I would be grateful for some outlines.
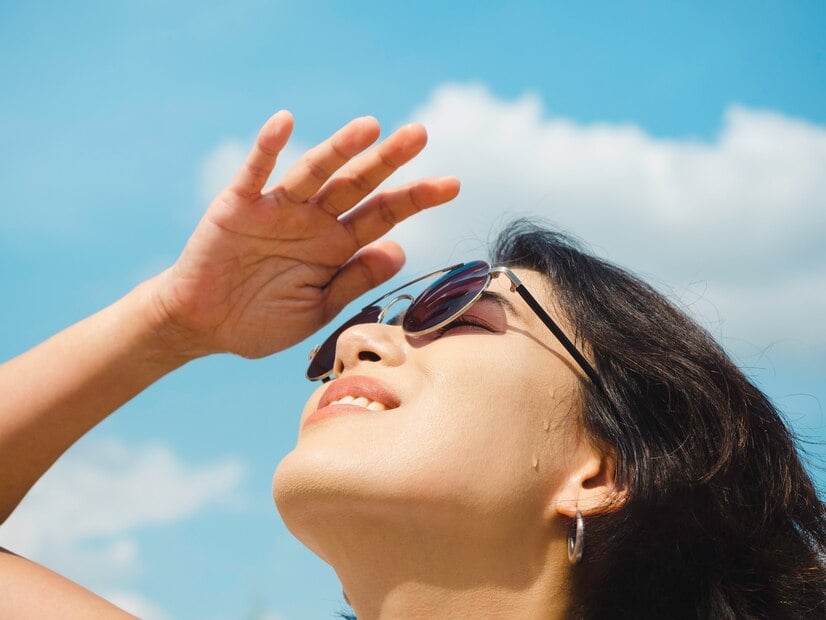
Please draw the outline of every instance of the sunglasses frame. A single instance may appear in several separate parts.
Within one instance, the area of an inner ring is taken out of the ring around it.
[[[467,304],[444,320],[426,329],[413,332],[405,330],[410,335],[424,335],[437,330],[453,321],[467,311],[482,295],[489,287],[493,280],[503,274],[510,280],[510,292],[517,292],[545,325],[553,334],[596,386],[602,389],[602,383],[597,372],[569,338],[522,283],[513,271],[503,266],[493,266],[485,261],[478,260],[465,263],[460,263],[434,271],[410,281],[390,291],[364,307],[347,322],[351,321],[361,314],[381,307],[375,323],[381,323],[391,307],[400,301],[407,300],[411,302],[411,306],[421,297],[429,291],[431,287],[425,289],[415,297],[409,294],[398,295],[383,307],[380,304],[400,291],[423,280],[441,274],[445,274],[462,267],[476,264],[487,266],[486,282]],[[309,376],[309,366],[306,377],[313,381],[329,381],[333,372],[332,368],[324,374],[316,377]],[[311,363],[322,347],[332,337],[332,333],[325,341],[313,348],[308,357]],[[371,324],[371,320],[366,322],[357,324]]]

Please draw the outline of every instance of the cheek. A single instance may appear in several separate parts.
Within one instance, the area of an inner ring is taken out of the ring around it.
[[[559,460],[547,458],[554,448],[551,433],[544,430],[544,420],[549,420],[548,429],[558,426],[553,418],[556,409],[550,377],[537,371],[535,356],[492,346],[469,351],[446,364],[445,356],[438,356],[431,373],[427,372],[433,387],[422,396],[422,409],[428,412],[428,438],[417,434],[417,442],[430,441],[429,452],[434,464],[427,473],[433,493],[463,495],[491,508],[542,500],[550,478],[558,477]]]
[[[302,410],[298,427],[300,428],[307,416],[315,410],[325,390],[329,387],[329,383],[318,382],[316,387],[306,402]]]

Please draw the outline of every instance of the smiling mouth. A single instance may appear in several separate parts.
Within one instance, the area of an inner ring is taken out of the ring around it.
[[[386,412],[400,407],[400,400],[393,390],[376,378],[363,375],[355,375],[336,379],[324,392],[319,401],[316,409],[304,420],[303,428],[324,419],[352,414],[362,414]]]
[[[387,407],[384,403],[371,400],[363,396],[355,397],[351,395],[347,395],[331,402],[327,406],[338,405],[352,405],[362,407],[375,412],[386,411]]]

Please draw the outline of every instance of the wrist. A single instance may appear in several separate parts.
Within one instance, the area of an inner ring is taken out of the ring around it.
[[[181,324],[163,301],[169,270],[167,270],[140,284],[122,300],[136,307],[128,313],[137,317],[137,336],[148,360],[173,369],[193,360],[215,352],[202,345],[196,333]]]

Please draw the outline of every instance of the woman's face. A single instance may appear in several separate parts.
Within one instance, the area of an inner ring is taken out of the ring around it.
[[[546,531],[557,501],[577,501],[574,497],[564,497],[566,476],[590,449],[577,429],[578,403],[575,395],[583,374],[564,349],[502,276],[491,283],[490,293],[441,333],[410,338],[396,325],[370,324],[353,327],[342,334],[337,345],[337,380],[318,386],[303,410],[297,446],[279,465],[274,482],[274,495],[281,514],[292,532],[326,560],[325,528],[339,529],[352,518],[381,519],[430,532],[467,531],[468,523],[499,536],[525,536]],[[516,274],[565,330],[565,323],[554,310],[544,278],[536,272],[516,269]]]

